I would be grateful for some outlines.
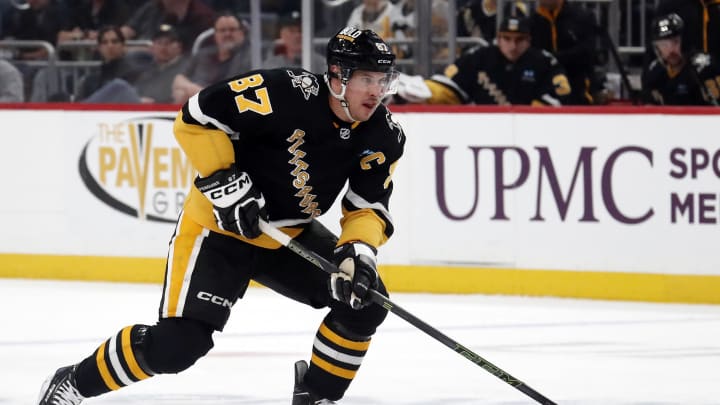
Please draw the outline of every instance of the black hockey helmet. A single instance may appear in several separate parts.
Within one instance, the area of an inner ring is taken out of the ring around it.
[[[675,13],[670,13],[670,14],[659,17],[654,20],[652,26],[652,41],[660,40],[681,35],[684,27],[684,23],[681,17]]]
[[[387,44],[372,30],[364,30],[354,27],[345,27],[329,40],[326,54],[328,66],[337,64],[343,71],[343,76],[350,77],[353,71],[357,69],[382,72],[393,72],[395,65],[395,55]]]
[[[515,33],[530,34],[530,21],[528,17],[528,13],[527,4],[520,2],[513,2],[515,3],[510,3],[505,7],[503,17],[498,27],[498,32],[510,32]]]

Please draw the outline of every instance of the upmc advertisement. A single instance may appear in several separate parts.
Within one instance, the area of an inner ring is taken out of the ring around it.
[[[409,141],[408,159],[403,163],[410,186],[408,206],[399,208],[411,210],[410,259],[417,262],[455,262],[526,268],[710,274],[720,274],[720,251],[717,246],[720,235],[720,138],[712,129],[720,122],[720,115],[489,114],[455,114],[408,114],[400,117]]]
[[[709,276],[716,283],[720,274],[720,194],[720,138],[714,129],[720,128],[720,115],[712,110],[691,109],[663,115],[648,109],[617,109],[612,113],[577,109],[566,111],[516,109],[500,112],[490,109],[405,110],[394,115],[407,135],[406,151],[394,176],[394,195],[390,205],[397,233],[380,252],[380,265],[406,267],[410,272],[421,268],[517,269],[531,271],[589,272]],[[133,111],[21,110],[3,109],[0,114],[4,129],[0,141],[0,165],[5,193],[0,201],[0,268],[7,257],[28,258],[26,264],[39,257],[164,258],[176,218],[195,174],[191,165],[173,138],[172,127],[175,111]],[[339,231],[337,206],[320,219],[335,232]]]

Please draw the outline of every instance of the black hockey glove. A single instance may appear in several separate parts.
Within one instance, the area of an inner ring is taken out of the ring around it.
[[[220,229],[226,230],[250,239],[260,236],[261,232],[258,225],[260,219],[267,220],[267,214],[265,208],[265,200],[262,194],[255,186],[247,173],[239,171],[234,164],[230,168],[219,170],[204,178],[198,176],[195,180],[195,185],[208,199],[214,206],[213,212],[217,223]]]
[[[333,262],[338,266],[340,272],[332,273],[329,282],[329,286],[332,297],[337,300],[348,304],[354,309],[359,309],[370,304],[370,301],[365,299],[369,289],[375,289],[378,285],[378,275],[376,267],[376,252],[374,248],[362,242],[354,242],[341,245],[335,249]]]

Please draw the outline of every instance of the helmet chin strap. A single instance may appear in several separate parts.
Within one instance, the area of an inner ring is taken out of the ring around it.
[[[329,74],[326,72],[324,75],[324,80],[326,84],[331,95],[340,102],[342,108],[346,115],[352,122],[358,121],[352,117],[349,110],[349,106],[345,96],[347,85],[346,80],[340,78],[341,86],[341,90],[340,94],[334,92],[331,86]]]

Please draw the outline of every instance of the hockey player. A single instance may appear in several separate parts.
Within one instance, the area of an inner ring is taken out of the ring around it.
[[[428,80],[418,81],[417,76],[413,77],[402,76],[399,97],[406,101],[433,104],[464,104],[468,103],[506,105],[561,105],[570,93],[570,85],[562,67],[550,53],[530,47],[529,19],[517,11],[502,20],[497,33],[497,45],[477,48],[466,53],[446,68],[443,75],[434,75]]]
[[[665,105],[717,105],[720,100],[720,66],[709,54],[698,52],[684,53],[682,47],[682,34],[684,27],[684,22],[678,14],[672,13],[655,19],[652,26],[652,44],[656,57],[642,73],[642,92],[643,102],[648,104]]]
[[[171,240],[157,324],[127,326],[101,344],[95,352],[75,365],[60,368],[44,383],[38,404],[78,404],[85,398],[96,396],[162,373],[178,373],[190,367],[213,347],[212,332],[222,330],[233,306],[243,296],[251,279],[303,304],[329,310],[315,336],[310,364],[299,360],[295,365],[294,405],[334,403],[343,396],[355,376],[377,328],[384,320],[388,311],[365,300],[369,288],[388,294],[376,270],[376,249],[394,233],[388,206],[393,187],[391,176],[405,145],[404,133],[380,100],[396,88],[395,54],[373,31],[346,27],[329,40],[327,48],[327,71],[323,77],[297,68],[250,71],[204,89],[189,99],[177,116],[174,126],[175,137],[198,173]],[[265,219],[301,243],[337,263],[343,271],[330,276],[260,232],[258,222]],[[348,181],[348,187],[342,202],[341,233],[339,239],[314,219],[327,211]]]

